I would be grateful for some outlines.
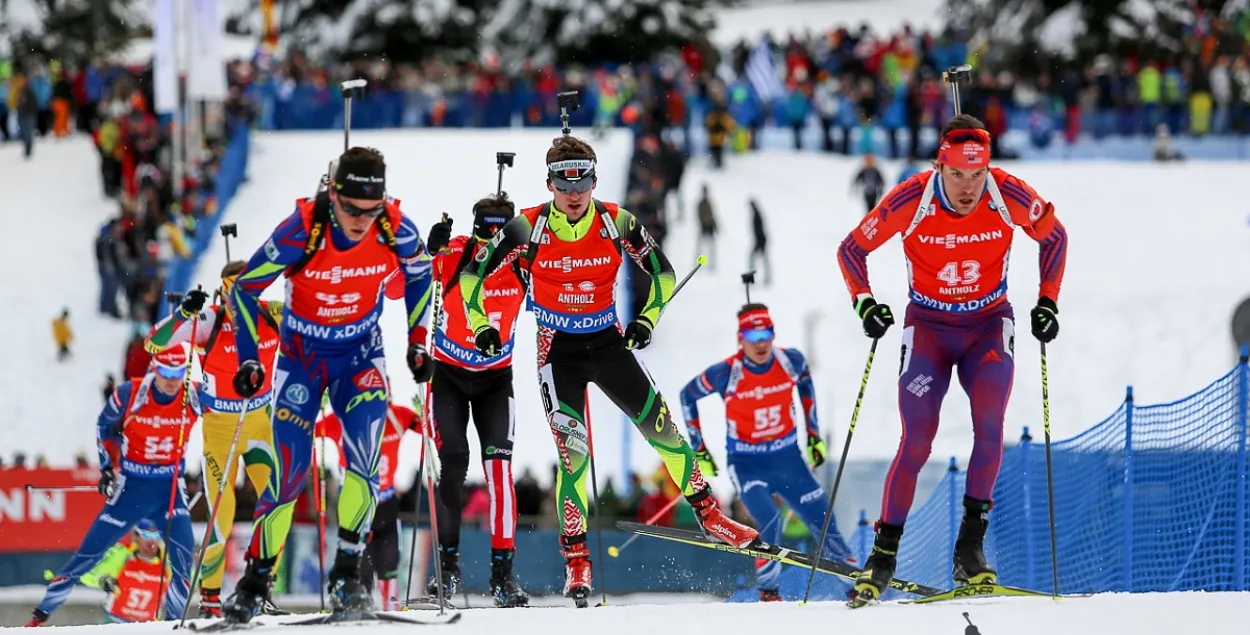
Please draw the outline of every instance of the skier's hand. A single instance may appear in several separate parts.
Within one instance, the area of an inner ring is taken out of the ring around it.
[[[207,293],[199,288],[188,291],[184,297],[180,306],[180,310],[183,316],[189,319],[199,314],[209,297]]]
[[[475,349],[481,354],[487,357],[493,357],[499,354],[502,348],[502,343],[499,331],[495,327],[487,325],[480,328],[475,332]]]
[[[706,448],[695,451],[695,456],[699,464],[700,470],[704,477],[713,476],[717,476],[719,472],[718,468],[713,457]]]
[[[108,498],[112,498],[116,492],[117,483],[116,482],[116,476],[112,468],[101,468],[100,473],[100,478],[97,486],[99,493]]]
[[[1030,312],[1031,331],[1035,338],[1044,343],[1049,343],[1058,335],[1059,325],[1057,318],[1058,309],[1054,301],[1043,296],[1038,301],[1036,306]]]
[[[99,577],[99,584],[101,589],[110,594],[115,593],[118,588],[118,582],[114,577],[108,575]]]
[[[653,327],[645,318],[639,317],[628,324],[624,332],[624,341],[626,350],[640,350],[645,348],[650,344],[651,340]]]
[[[264,383],[266,375],[264,368],[257,360],[247,360],[241,363],[233,379],[233,386],[236,392],[243,398],[250,398],[259,392]]]
[[[453,220],[444,213],[443,219],[432,226],[427,236],[426,245],[429,253],[436,254],[449,244],[452,233]]]
[[[813,435],[807,436],[807,445],[811,462],[811,467],[814,468],[820,467],[826,461],[825,456],[827,452],[825,444],[819,436]]]
[[[434,361],[422,343],[414,343],[409,346],[407,353],[407,362],[409,369],[413,376],[415,382],[419,384],[427,382],[431,379],[434,372]]]
[[[865,297],[858,302],[855,308],[857,316],[861,319],[864,332],[867,336],[873,339],[879,339],[885,334],[889,327],[895,323],[893,315],[888,305],[879,304],[871,297]]]

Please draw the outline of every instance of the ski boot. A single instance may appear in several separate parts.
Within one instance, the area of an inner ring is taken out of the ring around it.
[[[705,489],[687,498],[696,513],[701,528],[708,537],[738,548],[758,547],[763,544],[759,539],[757,531],[745,525],[732,520],[721,511],[718,501],[712,496],[710,488]]]
[[[988,513],[992,507],[992,502],[979,500],[964,496],[965,512],[955,545],[953,557],[953,579],[957,585],[997,584],[996,571],[988,565],[983,552],[983,543],[988,524]]]
[[[218,618],[222,617],[222,606],[219,588],[201,588],[199,607],[199,618]]]
[[[529,597],[513,579],[513,561],[516,552],[512,549],[492,549],[491,558],[491,565],[490,586],[495,606],[503,608],[524,607],[528,605]]]
[[[897,565],[897,551],[903,531],[903,525],[892,525],[878,521],[876,528],[877,533],[872,551],[867,560],[865,568],[859,574],[849,603],[852,608],[862,606],[873,600],[879,600],[889,587],[889,583],[893,578]]]
[[[36,608],[32,612],[32,618],[23,626],[28,627],[40,627],[44,626],[50,615]]]
[[[773,590],[759,589],[760,602],[780,602],[784,601],[779,591],[780,590]]]
[[[561,554],[566,558],[564,596],[574,600],[576,608],[585,608],[589,606],[588,599],[592,591],[592,565],[587,547],[586,533],[569,536],[561,536],[560,540],[562,547]]]
[[[262,612],[265,599],[269,592],[271,574],[276,558],[260,559],[249,558],[244,574],[240,579],[233,594],[221,608],[222,616],[225,623],[238,624],[245,624]]]
[[[286,611],[275,604],[272,598],[274,583],[272,579],[269,584],[269,588],[262,607],[262,614],[272,616],[280,616],[291,615],[291,611]]]
[[[461,571],[458,547],[440,547],[439,556],[443,580],[442,597],[444,603],[448,603],[459,591],[459,586],[461,579]],[[426,587],[426,592],[432,602],[438,602],[439,586],[437,575],[431,577]]]
[[[327,588],[334,613],[360,613],[372,611],[374,607],[372,597],[360,580],[360,553],[349,553],[340,548],[336,554],[334,563],[329,572]]]

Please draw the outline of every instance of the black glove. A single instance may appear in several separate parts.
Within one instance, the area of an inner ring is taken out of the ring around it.
[[[624,332],[624,341],[626,350],[640,350],[645,348],[650,344],[652,335],[652,326],[643,318],[638,318],[628,324]]]
[[[112,498],[116,491],[116,476],[111,468],[101,468],[100,473],[100,478],[97,486],[99,493],[108,498]]]
[[[111,594],[116,592],[118,587],[118,582],[114,577],[105,575],[99,578],[99,584],[101,589],[107,593]]]
[[[435,254],[448,245],[450,241],[452,233],[452,226],[453,220],[445,215],[443,220],[433,225],[428,233],[426,243],[428,251],[432,254]]]
[[[241,363],[233,379],[233,387],[238,394],[245,398],[249,398],[259,392],[264,383],[266,375],[263,367],[257,360],[247,360]]]
[[[498,330],[492,326],[484,326],[476,331],[474,340],[476,350],[481,354],[488,357],[493,357],[499,354],[502,348],[502,341]]]
[[[824,441],[818,435],[809,433],[807,439],[807,445],[811,461],[811,468],[817,468],[824,464],[826,460],[825,455],[827,450]]]
[[[856,312],[862,321],[864,334],[873,339],[880,339],[895,321],[892,313],[888,305],[878,304],[872,297],[865,297],[856,306]]]
[[[432,378],[434,371],[434,361],[423,344],[418,343],[414,343],[409,346],[407,353],[407,362],[409,369],[413,376],[415,382],[419,384],[427,382]]]
[[[187,292],[182,301],[180,307],[182,314],[189,318],[199,314],[209,297],[207,293],[200,288],[196,288]]]
[[[1031,330],[1034,337],[1043,343],[1048,343],[1057,337],[1059,330],[1059,324],[1057,320],[1057,304],[1049,298],[1043,297],[1038,300],[1036,307],[1030,311]]]

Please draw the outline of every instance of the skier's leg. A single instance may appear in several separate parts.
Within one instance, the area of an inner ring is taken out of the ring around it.
[[[564,595],[581,600],[590,595],[592,574],[586,538],[588,501],[586,486],[590,460],[588,435],[585,420],[586,388],[593,371],[588,364],[576,358],[561,357],[558,343],[553,345],[555,330],[540,326],[538,330],[538,362],[540,395],[557,448],[556,505],[561,517],[561,548],[566,561]]]
[[[462,370],[440,363],[435,365],[435,374],[431,386],[431,408],[433,415],[432,422],[437,432],[437,450],[442,469],[440,480],[435,489],[437,495],[438,534],[443,561],[453,567],[458,577],[458,553],[461,524],[461,516],[464,505],[463,488],[466,478],[470,455],[467,434],[470,411],[470,402],[460,377]]]
[[[794,452],[780,453],[772,456],[775,461],[773,487],[791,509],[805,524],[814,539],[818,539],[824,526],[828,499],[828,494],[823,488],[808,468],[796,446]],[[836,516],[829,520],[829,526],[822,552],[822,558],[835,559],[845,559],[851,555],[851,550],[839,531]]]
[[[474,421],[481,444],[484,474],[491,501],[491,589],[497,606],[508,607],[528,605],[528,596],[513,579],[517,513],[512,472],[513,442],[515,431],[515,406],[512,383],[512,367],[489,371],[476,383],[471,400]]]
[[[232,459],[228,455],[239,417],[238,413],[207,411],[202,416],[203,450],[206,468],[204,475],[208,507],[210,511],[217,504],[217,512],[200,570],[201,609],[220,614],[220,592],[223,583],[225,568],[225,548],[233,527],[236,507],[234,479],[229,477],[224,491],[220,492],[221,500],[217,503],[222,476],[228,460],[236,472],[239,465],[237,454]],[[241,437],[240,449],[245,446]]]
[[[170,620],[179,619],[184,611],[190,590],[190,577],[196,545],[185,493],[185,482],[180,479],[178,492],[175,499],[175,505],[169,535],[165,537],[165,547],[168,551],[170,573],[165,598],[165,618]],[[162,510],[150,516],[151,520],[163,529],[168,521],[167,504],[161,503]]]
[[[381,445],[387,423],[390,389],[381,338],[375,331],[374,336],[362,341],[362,350],[337,368],[332,368],[328,391],[330,403],[342,423],[342,447],[346,465],[338,503],[338,548],[329,575],[330,595],[336,610],[372,609],[372,599],[360,582],[360,558],[375,515],[379,488],[379,465],[381,458]]]
[[[145,486],[144,479],[129,479],[120,475],[115,482],[117,489],[113,497],[109,499],[87,532],[75,554],[59,569],[34,612],[36,618],[44,622],[69,596],[77,580],[91,570],[118,541],[126,535],[142,517],[146,497],[158,495],[159,487]],[[169,481],[162,479],[151,479],[160,484],[168,485]],[[166,488],[165,497],[169,496]]]
[[[882,522],[901,527],[905,522],[914,498],[918,475],[930,456],[932,442],[937,432],[942,401],[949,387],[953,360],[943,329],[918,319],[913,320],[913,312],[909,307],[902,336],[902,347],[898,385],[898,399],[902,430],[899,446],[885,479],[881,517]]]
[[[233,622],[247,622],[261,611],[269,592],[270,580],[290,529],[296,501],[304,489],[312,460],[312,440],[315,420],[320,406],[319,396],[324,392],[327,375],[326,362],[319,353],[309,349],[301,338],[282,342],[282,348],[275,364],[273,386],[272,444],[254,440],[249,441],[248,455],[270,466],[268,484],[259,494],[254,516],[251,541],[247,552],[248,566],[238,583],[235,594],[223,607],[224,617]]]
[[[512,384],[512,368],[508,367],[497,371],[488,371],[491,375],[478,380],[471,402],[474,423],[480,441],[485,481],[489,490],[491,503],[491,549],[513,550],[517,515],[511,464],[515,429],[515,407]]]
[[[760,539],[766,543],[775,545],[780,544],[782,533],[782,518],[774,501],[772,489],[767,481],[761,477],[758,460],[744,459],[736,460],[731,457],[727,465],[729,474],[742,502],[753,519],[759,532]],[[779,592],[781,563],[769,559],[757,558],[755,562],[757,585],[762,592]]]
[[[702,476],[692,450],[672,419],[665,402],[639,356],[620,345],[603,349],[597,353],[594,367],[594,382],[634,424],[664,461],[669,474],[695,510],[706,534],[736,547],[745,547],[758,539],[758,532],[731,519],[721,511],[709,485]]]

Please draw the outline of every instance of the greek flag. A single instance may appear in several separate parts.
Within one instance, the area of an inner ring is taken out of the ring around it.
[[[764,103],[769,103],[784,96],[785,90],[777,72],[772,51],[766,40],[762,39],[753,49],[748,58],[745,68],[747,78],[759,99]]]

